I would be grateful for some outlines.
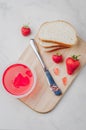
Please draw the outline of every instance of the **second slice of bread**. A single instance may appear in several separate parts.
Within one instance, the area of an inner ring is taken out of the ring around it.
[[[41,46],[46,48],[55,47],[60,47],[60,45],[56,43],[46,42],[39,39],[40,42],[39,42]]]

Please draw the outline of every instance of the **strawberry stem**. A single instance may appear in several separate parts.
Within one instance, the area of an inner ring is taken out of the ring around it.
[[[81,55],[76,56],[78,55],[74,55],[71,57],[75,60],[80,60],[77,58]]]
[[[23,25],[23,27],[28,28],[30,26],[27,25]]]
[[[60,52],[57,52],[56,55],[60,56],[61,55]]]

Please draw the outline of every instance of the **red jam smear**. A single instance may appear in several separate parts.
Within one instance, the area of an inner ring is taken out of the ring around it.
[[[34,78],[32,71],[31,72],[30,68],[23,64],[14,64],[10,66],[5,70],[5,71],[3,75],[3,77],[2,81],[5,88],[8,92],[12,94],[17,96],[25,94],[30,90],[31,90],[32,86],[33,86]]]
[[[16,78],[15,78],[13,83],[15,87],[20,88],[18,87],[23,87],[29,84],[29,82],[30,82],[28,77],[26,76],[24,77],[20,72]]]

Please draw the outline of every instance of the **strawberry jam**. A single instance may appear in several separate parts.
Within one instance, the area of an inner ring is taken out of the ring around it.
[[[5,89],[11,94],[16,96],[20,96],[26,94],[26,93],[31,91],[34,83],[34,76],[30,68],[23,64],[14,64],[10,66],[5,70],[5,71],[3,75],[3,77],[2,81]]]

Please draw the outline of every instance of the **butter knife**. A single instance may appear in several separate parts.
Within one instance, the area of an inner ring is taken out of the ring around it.
[[[31,39],[30,42],[30,44],[35,53],[41,64],[46,75],[47,80],[49,85],[51,89],[54,93],[55,95],[60,96],[62,93],[61,89],[60,89],[54,80],[52,76],[46,66],[40,53],[35,40],[33,39]]]

